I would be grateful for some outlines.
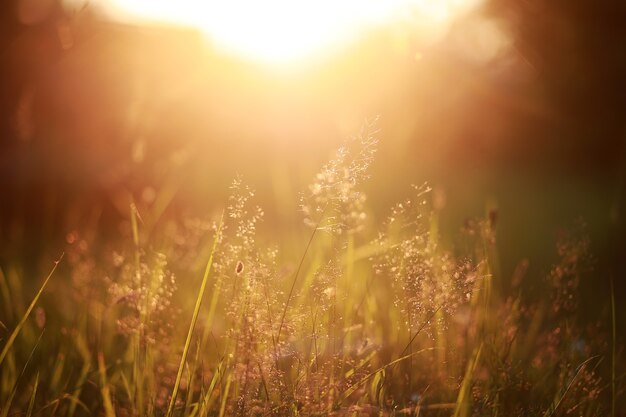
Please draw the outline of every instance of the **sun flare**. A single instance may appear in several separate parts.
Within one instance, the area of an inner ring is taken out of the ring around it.
[[[354,40],[370,29],[398,22],[416,22],[420,27],[435,30],[475,4],[476,0],[376,0],[372,1],[346,0],[291,1],[287,0],[270,0],[262,1],[238,0],[214,2],[203,2],[195,0],[111,0],[105,6],[110,14],[120,20],[169,23],[197,28],[205,34],[216,46],[244,57],[269,63],[282,63],[295,61],[331,50]]]

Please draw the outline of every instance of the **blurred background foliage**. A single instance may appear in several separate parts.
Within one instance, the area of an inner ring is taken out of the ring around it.
[[[27,279],[38,278],[71,240],[72,232],[91,237],[93,248],[131,237],[129,202],[132,195],[140,213],[148,213],[156,230],[170,218],[201,217],[215,213],[225,205],[231,180],[239,173],[255,188],[268,217],[262,226],[277,242],[302,242],[301,219],[297,211],[298,196],[322,163],[345,137],[355,133],[366,119],[380,114],[380,148],[367,186],[373,222],[380,222],[393,202],[406,197],[409,184],[429,181],[439,202],[442,239],[451,247],[467,219],[497,211],[499,270],[504,283],[523,259],[528,259],[530,271],[546,273],[555,257],[554,245],[559,232],[583,218],[590,236],[596,280],[582,283],[584,313],[596,317],[609,314],[609,277],[614,277],[621,324],[626,317],[619,300],[625,292],[624,186],[626,118],[626,63],[625,36],[626,4],[615,1],[529,1],[490,0],[456,22],[435,39],[427,39],[409,27],[381,28],[334,55],[294,68],[275,71],[220,52],[193,30],[177,27],[137,27],[109,21],[93,7],[73,11],[56,1],[9,0],[0,5],[0,266],[19,264]]]

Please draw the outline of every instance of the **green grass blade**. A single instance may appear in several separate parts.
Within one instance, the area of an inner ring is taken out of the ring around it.
[[[583,362],[579,365],[574,376],[572,377],[563,393],[554,404],[553,406],[544,413],[543,417],[553,417],[556,413],[562,403],[567,396],[575,382],[577,381],[578,377],[581,373],[591,361],[597,358],[597,355],[589,358]]]
[[[339,403],[340,403],[354,393],[358,388],[376,375],[380,372],[401,362],[412,357],[427,351],[431,351],[435,348],[425,348],[407,355],[402,356],[371,372],[349,387],[345,391],[341,393]]]
[[[615,417],[616,397],[616,333],[616,321],[615,298],[613,278],[610,282],[611,286],[611,304],[612,326],[612,349],[611,384],[611,416]]]
[[[79,333],[75,338],[76,348],[82,358],[83,362],[76,385],[76,388],[73,392],[73,396],[79,399],[84,385],[87,380],[91,367],[91,352],[90,352],[85,338]],[[67,416],[72,417],[74,416],[77,404],[72,401]]]
[[[229,373],[228,377],[227,378],[226,385],[224,390],[224,394],[222,400],[219,415],[219,417],[223,417],[225,413],[227,401],[230,389],[232,378],[232,373]]]
[[[1,410],[0,415],[2,417],[6,417],[11,406],[13,400],[16,394],[18,389],[18,385],[25,373],[29,365],[40,342],[43,335],[43,330],[39,336],[26,362],[23,367],[21,372],[16,379],[13,385],[11,393],[6,403]]]
[[[106,368],[104,360],[104,355],[101,351],[98,354],[98,366],[100,377],[100,387],[103,403],[104,413],[105,417],[116,417],[111,397],[111,393],[110,388],[107,381],[106,372]]]
[[[13,400],[15,396],[16,392],[15,390],[12,390],[9,397],[8,397],[7,401],[4,405],[0,411],[0,417],[7,417],[12,404]]]
[[[18,324],[10,336],[0,353],[0,366],[3,362],[18,335],[36,304],[44,290],[47,284],[54,273],[63,256],[62,254],[61,256],[56,262],[55,260],[54,266],[48,275],[23,316]]]
[[[203,417],[207,415],[207,411],[211,404],[215,387],[220,377],[221,370],[222,366],[222,362],[221,361],[213,375],[208,389],[201,402],[200,407],[199,416]]]
[[[454,412],[454,417],[464,417],[468,415],[468,399],[470,395],[470,392],[472,377],[481,355],[483,344],[481,343],[467,365],[466,372],[459,391]]]
[[[276,345],[280,344],[279,343],[282,328],[283,328],[286,315],[288,308],[292,298],[295,287],[296,282],[305,260],[307,254],[312,243],[319,226],[319,222],[313,231],[308,241],[307,245],[303,254],[301,258],[297,269],[294,275],[291,285],[287,300],[286,300],[279,325],[276,338]]]
[[[34,408],[35,400],[39,382],[39,372],[37,372],[33,389],[29,403],[26,415],[26,417],[31,417]]]
[[[177,376],[166,415],[166,417],[170,417],[172,415],[181,380],[194,329],[198,316],[208,279],[212,266],[214,257],[220,237],[223,225],[223,213],[218,227],[210,256],[208,261],[206,267],[200,288],[198,294],[183,351],[179,365]]]

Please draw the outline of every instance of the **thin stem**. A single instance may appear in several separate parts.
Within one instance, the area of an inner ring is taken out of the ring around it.
[[[294,275],[291,286],[286,303],[285,303],[280,322],[276,338],[276,344],[278,345],[280,339],[281,331],[283,327],[286,314],[288,308],[291,301],[297,280],[307,254],[318,228],[319,227],[315,227],[308,241],[307,245],[303,254],[301,258],[297,269]]]
[[[63,253],[60,258],[56,262],[55,260],[54,266],[44,281],[42,285],[37,293],[31,302],[27,310],[16,327],[11,334],[5,345],[0,353],[0,365],[1,365],[21,330],[42,294],[47,284],[54,273],[63,256]]]
[[[218,227],[210,256],[208,261],[206,267],[200,289],[199,289],[197,298],[184,347],[180,362],[178,371],[174,387],[166,415],[166,417],[171,417],[174,407],[176,398],[179,388],[185,364],[193,333],[198,316],[202,300],[208,279],[212,266],[214,254],[215,254],[220,237],[223,225],[223,213]]]
[[[616,319],[615,302],[615,298],[613,278],[612,277],[610,281],[611,289],[611,303],[612,325],[612,365],[611,388],[612,399],[611,410],[611,416],[615,417],[616,395],[616,373],[615,375],[616,367]]]

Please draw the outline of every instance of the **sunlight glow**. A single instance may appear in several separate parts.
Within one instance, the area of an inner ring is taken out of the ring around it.
[[[282,63],[295,61],[330,50],[354,40],[369,29],[401,21],[415,22],[422,28],[431,27],[435,30],[475,4],[476,0],[317,0],[313,1],[273,0],[256,1],[238,0],[206,2],[195,0],[111,0],[105,5],[115,18],[130,21],[144,21],[170,23],[198,28],[217,46],[245,57],[270,63]]]

